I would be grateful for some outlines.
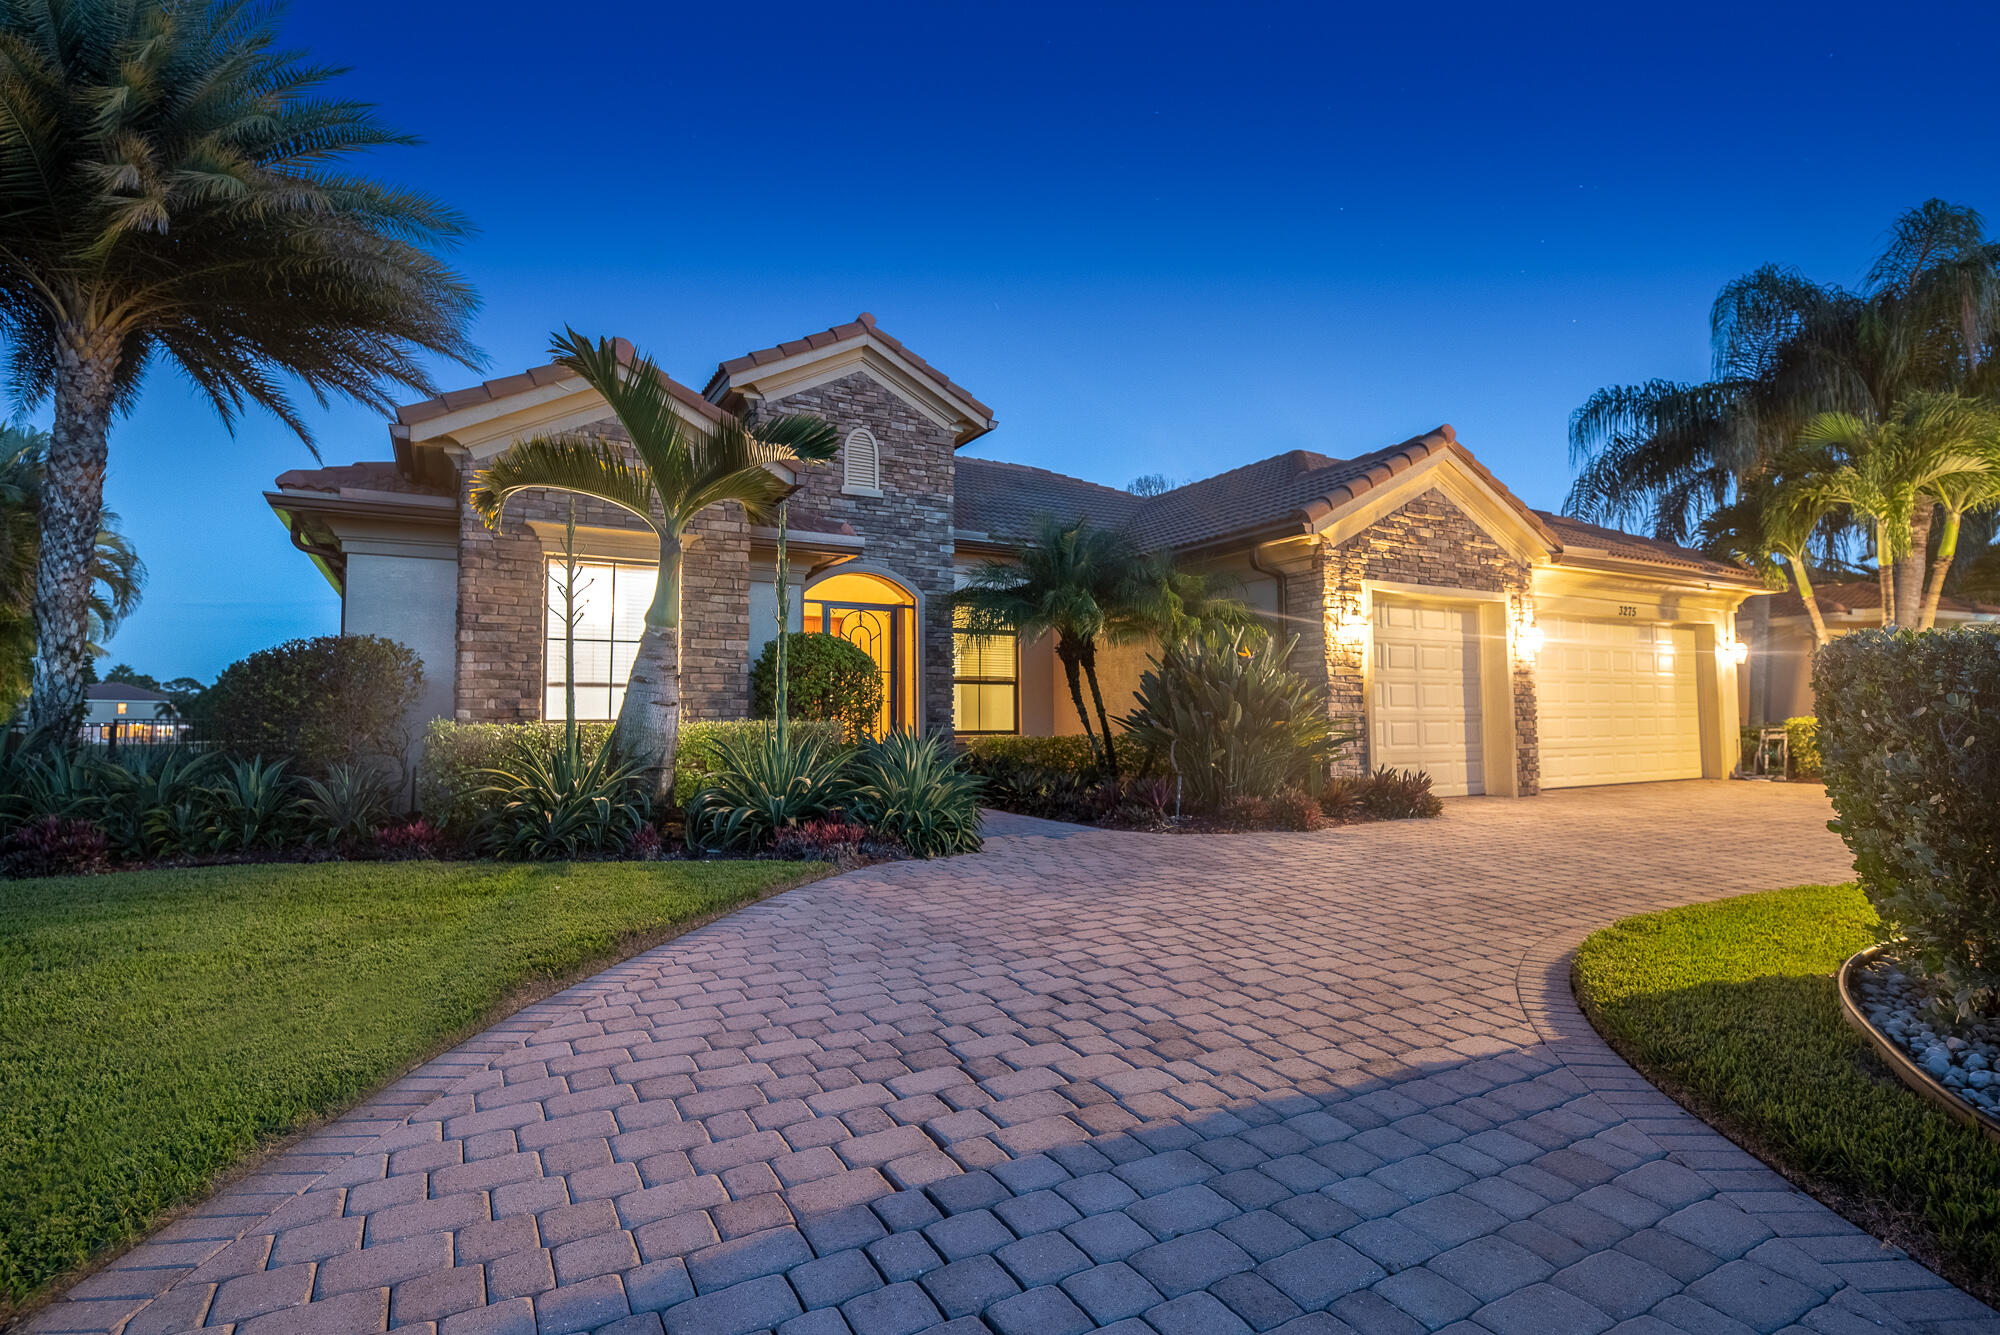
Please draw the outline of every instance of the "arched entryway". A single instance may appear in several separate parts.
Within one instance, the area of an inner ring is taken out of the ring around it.
[[[803,630],[839,635],[867,651],[883,675],[883,707],[877,723],[877,735],[916,730],[917,638],[915,625],[916,599],[911,591],[883,574],[838,569],[808,585],[803,596]]]

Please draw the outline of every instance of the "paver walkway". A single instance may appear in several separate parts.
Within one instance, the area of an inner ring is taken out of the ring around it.
[[[1693,782],[1452,803],[1444,819],[1294,835],[1159,838],[1004,820],[983,856],[867,869],[769,900],[608,971],[435,1063],[84,1283],[33,1322],[40,1331],[339,1335],[402,1328],[447,1335],[896,1334],[937,1328],[1002,1335],[1407,1332],[1411,1333],[2000,1331],[2000,1317],[1802,1195],[1651,1089],[1580,1024],[1566,986],[1565,954],[1586,931],[1640,909],[1847,874],[1817,788]]]

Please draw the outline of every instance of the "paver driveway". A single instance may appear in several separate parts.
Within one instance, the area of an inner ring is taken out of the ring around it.
[[[1202,1333],[1727,1331],[2000,1330],[1994,1314],[1809,1200],[1650,1089],[1579,1024],[1566,987],[1563,955],[1585,931],[1639,909],[1844,874],[1848,865],[1816,788],[1676,783],[1451,804],[1446,818],[1304,835],[1151,838],[1006,821],[983,856],[851,873],[760,904],[615,968],[456,1051],[85,1283],[34,1323],[45,1331],[367,1332],[437,1323],[440,1335],[563,1335],[609,1327],[623,1335],[919,1331]]]

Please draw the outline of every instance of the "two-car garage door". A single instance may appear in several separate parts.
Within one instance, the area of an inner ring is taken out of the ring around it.
[[[1693,628],[1654,623],[1544,616],[1540,621],[1546,638],[1536,666],[1541,784],[1546,788],[1702,777],[1702,765],[1695,636]]]
[[[1636,621],[1543,616],[1544,640],[1536,665],[1541,786],[1548,788],[1702,777],[1695,633],[1690,627]],[[1485,792],[1479,616],[1476,607],[1376,598],[1373,617],[1369,717],[1370,763],[1429,772],[1440,795]]]

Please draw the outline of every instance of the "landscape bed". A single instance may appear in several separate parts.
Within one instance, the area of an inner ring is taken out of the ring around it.
[[[1573,979],[1579,1003],[1608,1041],[1654,1083],[1842,1214],[1988,1302],[2000,1299],[2000,1148],[1932,1106],[1893,1077],[1842,1015],[1835,980],[1843,961],[1877,939],[1879,919],[1854,886],[1802,886],[1630,918],[1591,936],[1579,949]]]
[[[330,1115],[518,1007],[710,916],[824,873],[820,864],[733,861],[712,863],[402,863],[234,866],[0,882],[0,1324],[68,1272],[133,1239],[175,1206],[203,1197],[219,1177],[274,1141]]]

